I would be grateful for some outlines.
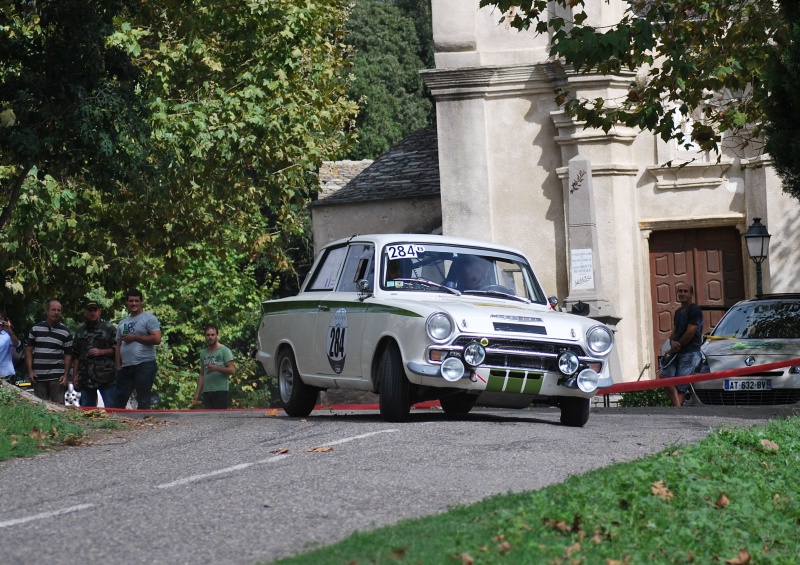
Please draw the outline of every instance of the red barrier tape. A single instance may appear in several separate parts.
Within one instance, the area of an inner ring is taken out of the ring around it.
[[[696,374],[679,377],[664,378],[651,380],[616,383],[608,387],[598,389],[597,394],[614,394],[667,387],[705,381],[716,380],[736,376],[745,376],[760,372],[791,366],[800,365],[800,358],[796,358],[778,362],[711,373]],[[342,404],[338,405],[318,405],[313,410],[354,410],[379,409],[377,404]],[[169,410],[159,409],[139,410],[104,408],[108,412],[134,413],[139,412],[216,412],[224,410],[184,409],[175,409]],[[428,401],[413,405],[418,409],[429,409],[439,405],[438,401]],[[269,408],[259,408],[255,409],[237,409],[240,410],[259,411],[270,410]],[[98,408],[92,407],[81,407],[85,410],[93,410]]]
[[[745,376],[764,371],[792,366],[800,365],[800,358],[796,358],[778,362],[711,373],[705,373],[643,381],[617,383],[611,386],[599,389],[597,394],[613,394],[660,388],[726,378],[736,376]]]

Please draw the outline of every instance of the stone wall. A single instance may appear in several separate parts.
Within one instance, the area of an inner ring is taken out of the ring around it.
[[[342,188],[365,169],[374,162],[371,160],[363,160],[359,161],[347,160],[340,161],[323,161],[319,171],[319,193],[318,198],[322,199]]]

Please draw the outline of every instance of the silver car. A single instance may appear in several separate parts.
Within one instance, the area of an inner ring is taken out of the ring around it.
[[[413,403],[438,399],[445,413],[466,414],[474,405],[523,408],[535,401],[560,406],[562,424],[582,427],[589,418],[590,401],[600,388],[613,385],[608,362],[614,341],[611,329],[595,320],[555,310],[543,292],[527,259],[516,249],[487,242],[432,235],[386,234],[358,236],[328,244],[319,254],[297,297],[263,302],[257,357],[268,375],[277,377],[284,411],[291,416],[302,417],[313,411],[320,390],[339,388],[377,392],[381,416],[388,421],[406,420]]]
[[[730,308],[704,342],[702,349],[711,372],[737,369],[800,358],[800,294],[774,294],[740,302]],[[764,371],[759,371],[747,376],[739,376],[692,384],[692,399],[694,403],[717,405],[764,405],[795,404],[800,402],[800,365]]]

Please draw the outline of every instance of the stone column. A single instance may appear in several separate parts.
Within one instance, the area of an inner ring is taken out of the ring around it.
[[[565,187],[564,201],[567,220],[567,239],[569,270],[569,294],[564,302],[566,309],[571,312],[591,317],[613,326],[619,321],[613,303],[604,295],[600,265],[600,251],[598,243],[593,182],[591,164],[587,158],[579,155],[569,161],[568,183]]]

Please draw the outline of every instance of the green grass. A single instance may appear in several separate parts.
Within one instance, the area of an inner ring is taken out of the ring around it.
[[[0,461],[18,457],[28,457],[46,450],[63,446],[78,445],[84,441],[90,432],[97,429],[114,429],[122,426],[120,422],[103,417],[100,411],[86,412],[80,410],[60,412],[50,412],[42,404],[23,401],[16,393],[0,387]]]
[[[654,563],[800,564],[800,417],[794,417],[747,429],[723,429],[692,446],[668,449],[657,455],[572,477],[562,483],[533,492],[496,496],[474,505],[453,508],[445,514],[408,521],[366,533],[357,533],[337,544],[276,562],[283,565],[456,564],[592,564],[611,565]]]

